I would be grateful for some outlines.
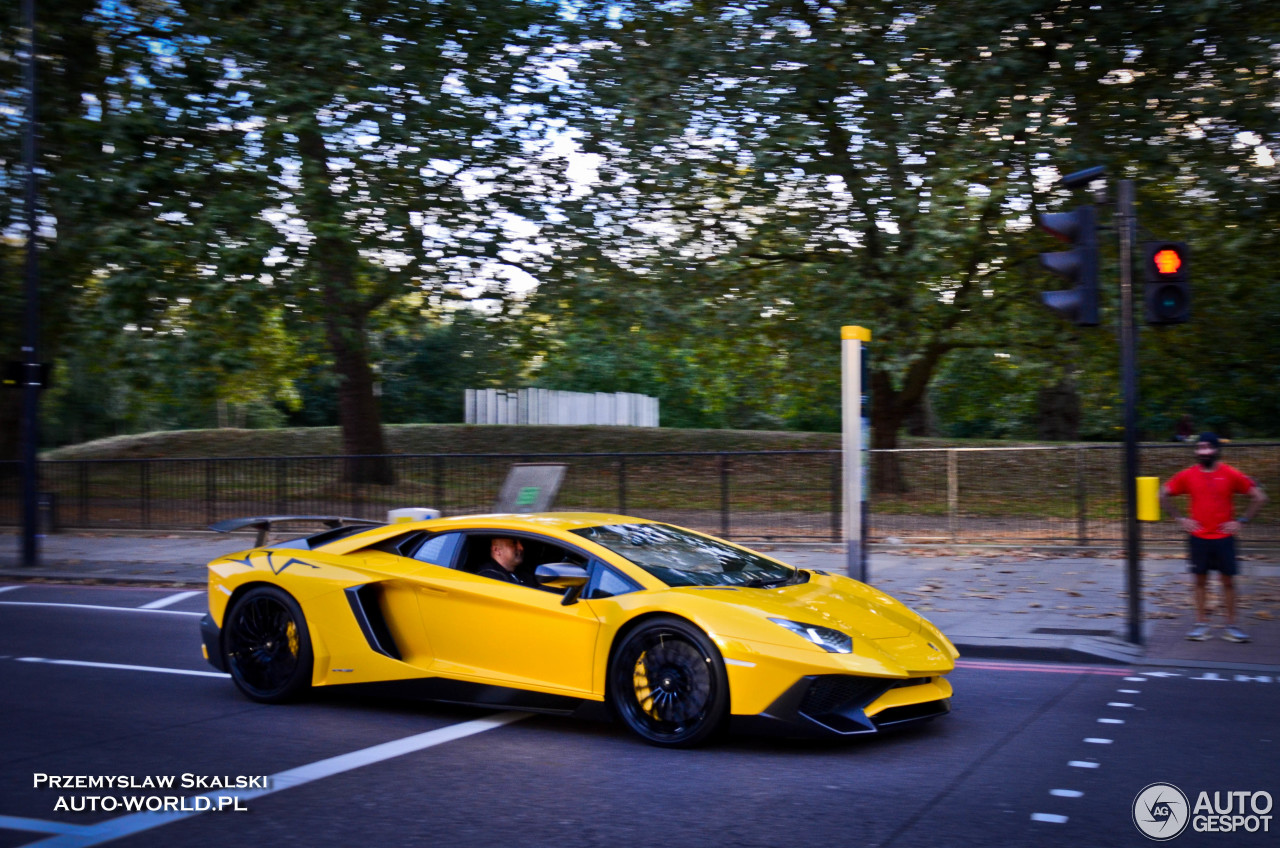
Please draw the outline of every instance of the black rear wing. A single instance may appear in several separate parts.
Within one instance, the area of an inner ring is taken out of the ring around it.
[[[374,520],[336,516],[308,515],[278,515],[229,519],[210,525],[210,529],[220,533],[228,533],[248,527],[257,530],[256,547],[262,547],[266,542],[267,536],[273,525],[287,523],[319,523],[328,528],[356,525],[381,526],[384,522]]]

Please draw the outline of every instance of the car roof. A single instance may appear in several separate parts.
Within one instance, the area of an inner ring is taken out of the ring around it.
[[[615,524],[639,524],[656,523],[648,519],[607,513],[579,512],[550,512],[544,513],[510,514],[497,513],[460,516],[390,524],[361,532],[339,539],[323,546],[325,551],[336,554],[343,554],[358,550],[387,538],[416,530],[439,532],[473,529],[492,529],[541,533],[563,533],[587,527]]]

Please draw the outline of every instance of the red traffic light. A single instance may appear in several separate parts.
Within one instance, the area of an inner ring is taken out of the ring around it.
[[[1191,296],[1189,274],[1189,248],[1186,242],[1155,241],[1143,243],[1146,319],[1148,324],[1159,325],[1183,323],[1189,320]]]
[[[1183,262],[1182,256],[1177,250],[1166,248],[1158,251],[1153,257],[1153,261],[1158,271],[1162,275],[1170,275],[1175,274],[1181,269]]]

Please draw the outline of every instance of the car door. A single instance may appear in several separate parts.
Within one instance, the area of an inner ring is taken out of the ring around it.
[[[540,550],[544,563],[568,549],[548,538],[493,530],[468,533],[464,549],[458,552],[455,568],[445,573],[435,572],[419,594],[419,606],[435,659],[433,670],[443,674],[481,680],[495,684],[579,694],[590,693],[594,654],[600,624],[587,603],[562,604],[562,594],[476,575],[466,570],[484,559],[478,554],[493,536],[516,537]],[[527,563],[529,574],[538,563]]]

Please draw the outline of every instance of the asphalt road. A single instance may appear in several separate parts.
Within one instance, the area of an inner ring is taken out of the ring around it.
[[[327,845],[574,846],[691,845],[1095,846],[1152,844],[1133,824],[1133,799],[1148,785],[1164,781],[1183,791],[1193,808],[1200,794],[1262,807],[1279,798],[1280,681],[1266,675],[1179,669],[1152,670],[965,660],[952,676],[954,713],[913,732],[836,744],[737,737],[697,751],[666,751],[647,746],[613,723],[321,694],[300,705],[269,707],[251,703],[201,660],[197,627],[204,596],[166,589],[26,585],[0,588],[0,708],[5,719],[0,757],[0,845]],[[216,791],[222,777],[266,777],[267,790],[242,789],[236,811],[172,814],[56,810],[94,797],[191,798]],[[36,786],[38,776],[172,777],[176,788],[130,790]],[[1269,832],[1203,833],[1190,826],[1169,844],[1223,846],[1276,844],[1280,808],[1267,811]],[[1170,795],[1172,827],[1190,814]],[[212,785],[181,788],[183,776]],[[1226,797],[1228,791],[1270,794]]]

